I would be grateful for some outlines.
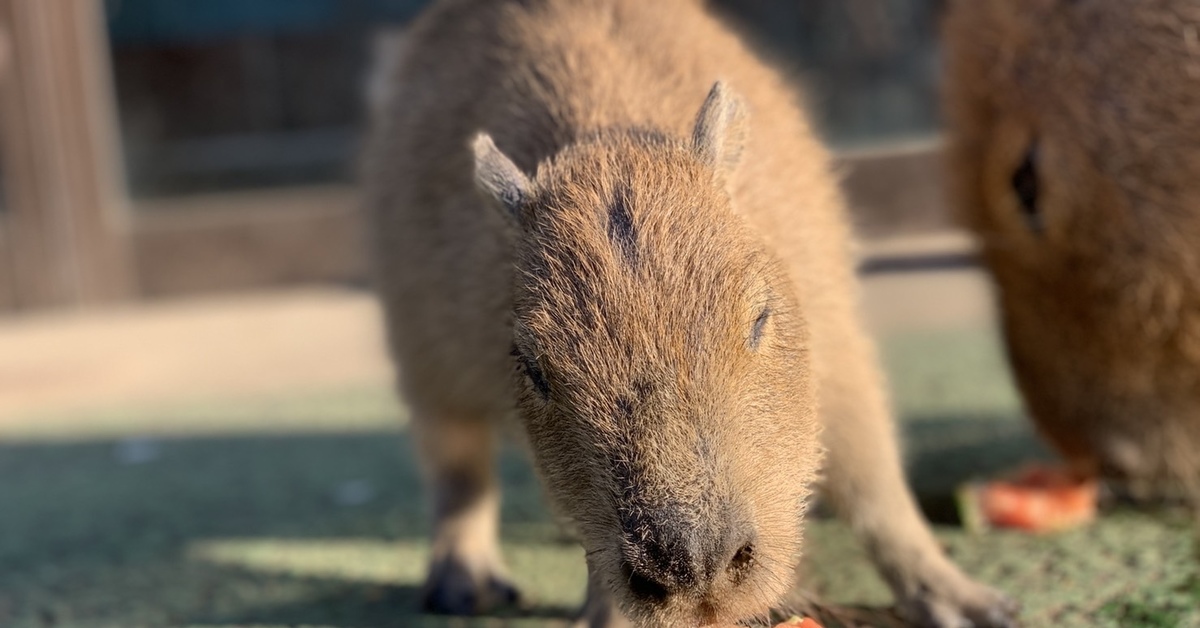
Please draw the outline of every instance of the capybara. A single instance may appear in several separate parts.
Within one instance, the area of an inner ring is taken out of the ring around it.
[[[948,167],[953,201],[965,225],[977,234],[984,261],[994,277],[1008,353],[1028,410],[1041,431],[1081,473],[1101,473],[1136,498],[1198,501],[1200,484],[1200,6],[1193,0],[962,0],[953,2],[943,26],[947,64],[945,103],[949,125]]]
[[[878,366],[857,312],[848,229],[827,154],[816,142],[793,92],[696,0],[443,0],[425,12],[411,28],[365,163],[381,292],[402,394],[413,412],[412,431],[433,500],[435,534],[424,603],[431,611],[474,614],[517,597],[498,550],[498,488],[492,465],[498,426],[513,415],[554,505],[583,543],[590,580],[585,622],[592,626],[702,626],[761,616],[790,588],[800,553],[804,510],[824,458],[824,485],[866,544],[908,618],[931,626],[1009,626],[1010,602],[967,578],[944,556],[906,488]]]

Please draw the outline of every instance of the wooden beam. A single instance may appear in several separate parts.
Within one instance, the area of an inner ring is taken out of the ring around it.
[[[8,224],[14,289],[19,308],[76,305],[122,298],[135,292],[128,239],[129,220],[121,161],[101,0],[0,0],[0,19],[12,38],[11,72],[0,91],[0,151],[3,157],[8,198]]]
[[[844,174],[843,187],[846,193],[856,230],[860,238],[867,240],[959,230],[946,204],[941,147],[936,137],[925,140],[875,147],[870,149],[839,154],[837,160],[839,168]]]
[[[146,296],[159,296],[247,289],[265,286],[326,282],[363,282],[368,269],[357,195],[353,187],[330,186],[205,195],[138,203],[134,243],[140,284]]]

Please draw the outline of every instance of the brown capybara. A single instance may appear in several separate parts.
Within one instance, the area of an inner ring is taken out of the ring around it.
[[[761,616],[789,589],[800,552],[803,513],[824,458],[824,481],[897,595],[900,611],[924,626],[1008,626],[1012,607],[1001,595],[966,578],[943,554],[905,486],[878,366],[857,314],[848,230],[828,161],[788,88],[695,0],[444,0],[422,15],[408,34],[367,159],[367,195],[373,218],[379,280],[401,392],[413,411],[413,433],[434,504],[433,558],[423,601],[431,611],[475,613],[516,598],[498,549],[498,488],[492,465],[498,426],[515,416],[553,503],[572,524],[586,551],[590,593],[584,621],[591,626],[702,626]]]
[[[948,162],[954,201],[966,225],[978,235],[984,259],[995,280],[1008,352],[1030,414],[1041,430],[1081,473],[1102,473],[1139,498],[1200,498],[1200,41],[1200,5],[1193,0],[961,0],[952,4],[944,25],[947,66],[945,102],[950,130]]]

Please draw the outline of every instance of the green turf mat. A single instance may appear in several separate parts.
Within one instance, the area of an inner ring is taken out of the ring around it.
[[[502,459],[504,549],[516,576],[535,602],[525,616],[459,620],[413,615],[424,567],[427,527],[402,412],[386,390],[307,391],[275,399],[214,401],[179,407],[112,409],[0,428],[0,626],[18,628],[78,627],[89,628],[278,626],[366,627],[562,626],[581,600],[584,575],[580,550],[565,539],[543,507],[538,483],[519,454],[507,450]],[[1200,626],[1200,585],[1193,523],[1172,517],[1119,512],[1086,529],[1041,538],[1001,532],[974,537],[948,525],[938,529],[951,553],[968,571],[1007,590],[1023,602],[1028,626]],[[993,334],[966,330],[895,337],[884,348],[913,482],[933,518],[950,520],[947,497],[956,483],[1047,454],[1024,421]],[[809,526],[808,585],[833,602],[886,605],[889,596],[843,525],[819,518]]]

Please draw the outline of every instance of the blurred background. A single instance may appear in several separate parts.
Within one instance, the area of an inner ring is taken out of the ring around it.
[[[365,289],[365,262],[355,188],[355,162],[374,92],[369,70],[427,3],[423,0],[0,0],[0,627],[312,625],[363,628],[368,626],[563,625],[584,591],[580,551],[558,532],[528,467],[514,450],[503,453],[505,552],[535,605],[524,613],[474,624],[413,615],[425,562],[427,524],[400,400],[394,398],[375,304]],[[911,475],[927,511],[962,565],[1022,598],[1033,625],[1130,625],[1127,611],[1171,599],[1194,568],[1188,534],[1139,517],[1049,540],[1001,535],[971,539],[958,528],[952,490],[961,481],[1046,454],[1026,424],[996,340],[987,283],[973,265],[970,244],[947,217],[939,168],[936,0],[722,0],[716,3],[808,90],[813,119],[837,156],[862,246],[866,310],[891,375]],[[888,596],[843,527],[820,518],[810,530],[811,587],[834,601],[885,604]],[[1130,559],[1154,566],[1129,575]]]
[[[10,55],[5,77],[4,160],[5,206],[0,244],[0,311],[26,311],[49,307],[315,282],[358,282],[364,270],[354,207],[355,160],[368,111],[369,64],[424,6],[425,0],[115,0],[27,2],[5,2]],[[930,0],[806,0],[801,2],[721,1],[724,10],[752,31],[788,70],[811,86],[814,114],[825,137],[837,147],[859,149],[929,137],[937,131],[935,10]],[[870,195],[875,176],[854,188]]]

